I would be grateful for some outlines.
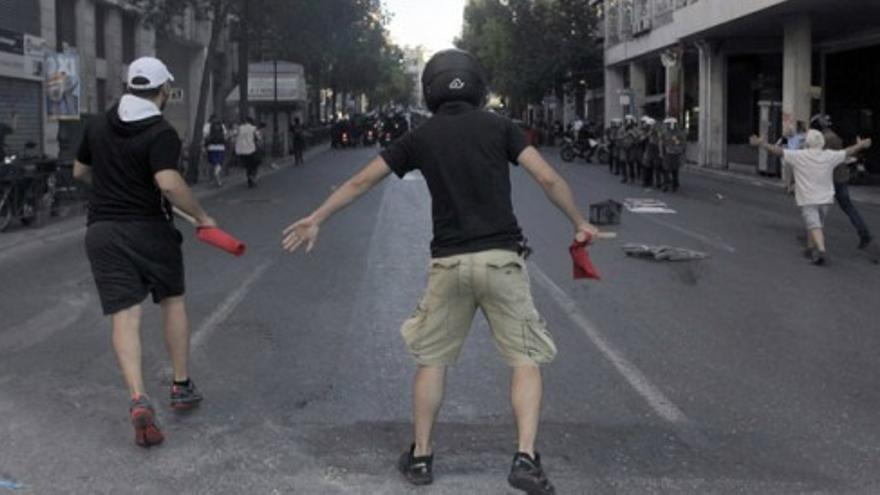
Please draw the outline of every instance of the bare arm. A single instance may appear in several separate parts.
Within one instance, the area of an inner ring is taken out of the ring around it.
[[[196,220],[197,226],[202,227],[217,226],[212,218],[208,216],[178,171],[169,169],[157,172],[154,176],[156,183],[166,198],[176,207]]]
[[[307,252],[311,251],[317,240],[320,225],[335,214],[349,205],[391,174],[391,169],[382,157],[378,156],[331,194],[320,207],[307,217],[292,224],[283,231],[283,246],[287,251],[292,252],[305,242]]]
[[[765,139],[761,137],[755,136],[750,136],[750,143],[752,146],[764,148],[767,152],[779,157],[784,157],[784,151],[781,147],[767,143]]]
[[[77,160],[74,162],[73,175],[74,179],[85,183],[91,185],[92,181],[92,174],[91,167]]]
[[[846,156],[850,157],[855,155],[866,149],[870,148],[872,145],[872,141],[870,138],[862,140],[861,138],[857,138],[857,143],[847,148],[846,149]]]
[[[550,164],[546,162],[537,150],[530,145],[518,156],[518,162],[533,178],[541,187],[550,201],[570,220],[575,230],[576,234],[587,233],[592,236],[597,236],[598,230],[589,223],[577,208],[570,188],[566,181],[562,178]]]

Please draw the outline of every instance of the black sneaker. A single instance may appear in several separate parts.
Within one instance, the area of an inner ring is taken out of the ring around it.
[[[813,250],[811,257],[811,263],[815,265],[820,266],[827,265],[830,261],[826,252],[817,250]]]
[[[415,447],[414,443],[409,450],[401,455],[399,460],[398,467],[400,471],[408,481],[414,485],[422,486],[431,484],[433,481],[432,467],[433,461],[433,455],[417,457],[413,455]]]
[[[542,468],[540,460],[540,455],[536,451],[534,459],[526,453],[518,452],[514,457],[511,469],[508,479],[510,485],[515,488],[524,491],[529,495],[554,495],[556,490],[547,477]]]
[[[863,250],[867,248],[872,242],[873,240],[872,236],[868,235],[862,235],[859,242],[858,249]]]
[[[187,385],[181,385],[172,383],[170,395],[171,397],[171,407],[176,410],[186,410],[191,409],[199,405],[203,398],[192,380],[189,378]]]

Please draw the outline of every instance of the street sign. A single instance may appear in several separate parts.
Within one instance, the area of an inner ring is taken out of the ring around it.
[[[169,101],[172,103],[179,103],[184,101],[184,95],[185,97],[184,88],[172,87],[169,97]]]

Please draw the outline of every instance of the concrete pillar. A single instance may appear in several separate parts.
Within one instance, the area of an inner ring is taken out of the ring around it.
[[[642,64],[638,62],[632,62],[629,64],[630,84],[630,91],[631,99],[629,113],[639,119],[643,114],[643,107],[645,103],[647,82],[646,77],[646,72]]]
[[[624,78],[620,69],[612,67],[605,67],[604,87],[605,95],[604,101],[605,109],[605,125],[609,126],[611,119],[624,117],[624,110],[620,103],[620,97],[624,87]]]
[[[681,121],[682,117],[682,111],[684,84],[684,77],[682,55],[681,51],[672,49],[664,53],[661,58],[665,71],[665,79],[666,101],[665,112],[667,116],[673,116]]]
[[[105,35],[105,48],[107,96],[108,100],[113,101],[120,97],[123,89],[123,83],[125,75],[123,73],[123,55],[122,51],[123,39],[123,32],[122,11],[115,8],[108,8],[106,11],[104,31]]]
[[[794,128],[797,121],[809,122],[811,107],[811,98],[810,94],[812,71],[812,27],[809,14],[800,14],[786,20],[784,26],[783,67],[783,102],[782,111],[783,129]]]
[[[98,109],[97,102],[97,91],[96,82],[97,74],[95,33],[95,8],[93,0],[76,0],[75,9],[76,37],[76,49],[79,55],[81,96],[80,107],[82,113],[96,113]]]
[[[699,147],[698,162],[701,167],[726,168],[727,128],[726,106],[727,102],[727,65],[726,56],[718,50],[717,44],[705,41],[697,42],[699,50],[699,64],[700,68],[699,87],[700,101],[699,124]]]
[[[46,42],[46,51],[56,51],[56,29],[55,0],[40,0],[41,30],[41,36]],[[45,99],[44,97],[42,104],[43,138],[43,152],[50,157],[57,157],[59,153],[59,149],[58,134],[59,126],[57,122],[49,122],[47,112]]]

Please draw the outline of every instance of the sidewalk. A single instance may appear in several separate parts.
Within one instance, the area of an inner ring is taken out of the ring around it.
[[[85,234],[85,224],[84,219],[85,209],[83,205],[70,205],[68,213],[64,218],[53,221],[43,226],[34,228],[28,227],[21,228],[17,227],[10,232],[0,233],[0,262],[12,259],[31,250],[44,246],[55,245],[69,241]],[[222,188],[217,188],[211,181],[203,181],[192,187],[194,192],[201,201],[223,193],[245,183],[245,176],[243,172],[234,172],[224,179],[224,184]],[[278,158],[264,165],[260,176],[266,177],[293,165],[293,156]],[[308,160],[329,150],[329,145],[324,144],[313,147],[304,153],[304,159]]]
[[[780,179],[760,176],[749,173],[737,172],[735,171],[700,167],[693,165],[687,165],[681,168],[685,172],[693,174],[733,181],[736,181],[760,187],[772,188],[783,190],[784,187]],[[880,206],[880,187],[874,186],[850,186],[850,194],[853,201],[857,203]]]

